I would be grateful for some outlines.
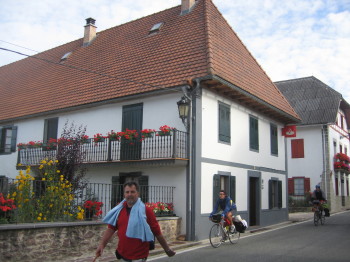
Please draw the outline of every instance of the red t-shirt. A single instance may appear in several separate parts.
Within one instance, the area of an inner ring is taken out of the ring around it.
[[[139,239],[135,238],[130,238],[126,236],[127,227],[129,218],[129,215],[125,207],[127,203],[124,203],[124,208],[120,211],[117,222],[117,225],[115,226],[109,224],[107,227],[114,230],[118,230],[117,234],[119,239],[117,249],[118,253],[122,256],[127,259],[140,259],[148,257],[149,253],[149,242],[143,242]],[[161,231],[159,225],[153,212],[150,208],[146,207],[146,212],[147,222],[149,225],[153,234],[157,236],[161,234]]]

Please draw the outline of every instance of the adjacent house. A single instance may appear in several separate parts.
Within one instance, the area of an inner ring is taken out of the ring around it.
[[[350,105],[344,99],[342,95],[315,77],[308,77],[276,82],[275,83],[301,118],[301,122],[297,124],[297,129],[296,136],[288,139],[287,145],[288,165],[289,195],[294,196],[303,196],[314,190],[316,185],[320,185],[326,194],[332,210],[337,211],[345,208],[349,208],[350,204],[349,189],[349,137],[350,115]]]
[[[288,101],[270,79],[214,5],[211,0],[182,0],[180,5],[97,33],[94,19],[87,19],[84,37],[0,68],[0,124],[1,132],[0,175],[14,178],[17,173],[16,164],[37,165],[44,148],[28,148],[18,151],[16,144],[40,140],[45,144],[51,138],[58,138],[66,120],[86,126],[88,136],[129,129],[139,132],[144,129],[157,129],[165,125],[175,128],[169,136],[157,135],[132,144],[125,144],[107,139],[103,142],[84,144],[88,169],[87,177],[90,182],[99,183],[119,184],[129,180],[136,180],[145,185],[174,187],[173,200],[176,215],[182,218],[182,232],[190,240],[207,239],[210,224],[208,218],[220,189],[225,189],[238,205],[237,213],[247,220],[250,225],[267,225],[288,220],[285,140],[280,130],[286,125],[296,123],[301,120]],[[179,109],[188,106],[188,115],[179,116]]]

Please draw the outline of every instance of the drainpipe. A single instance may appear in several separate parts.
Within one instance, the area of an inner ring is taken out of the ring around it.
[[[187,198],[186,205],[187,212],[186,219],[186,239],[189,241],[195,241],[195,216],[196,206],[195,202],[196,188],[196,143],[193,141],[196,141],[196,109],[197,111],[196,102],[196,97],[197,91],[200,86],[200,80],[195,80],[195,87],[189,94],[183,89],[184,96],[191,102],[191,107],[189,119],[188,140],[188,144],[187,148],[189,153],[189,164],[186,171],[186,194]]]

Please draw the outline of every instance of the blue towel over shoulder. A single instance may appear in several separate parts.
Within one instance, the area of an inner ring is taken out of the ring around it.
[[[126,236],[132,238],[139,238],[142,242],[149,241],[154,241],[154,236],[147,222],[146,212],[145,205],[139,197],[137,201],[134,205],[131,210],[127,229]],[[115,226],[117,220],[120,212],[122,210],[125,199],[111,210],[106,215],[103,220],[104,223],[109,224]]]

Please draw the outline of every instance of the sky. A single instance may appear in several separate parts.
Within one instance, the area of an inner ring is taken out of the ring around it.
[[[277,81],[314,76],[343,95],[344,99],[350,104],[350,0],[212,0],[236,33],[273,82]],[[181,4],[181,0],[83,0],[79,1],[69,0],[0,0],[0,47],[32,55],[75,40],[83,37],[85,19],[89,17],[96,19],[97,32],[155,13]],[[26,57],[6,51],[0,49],[0,67]]]

